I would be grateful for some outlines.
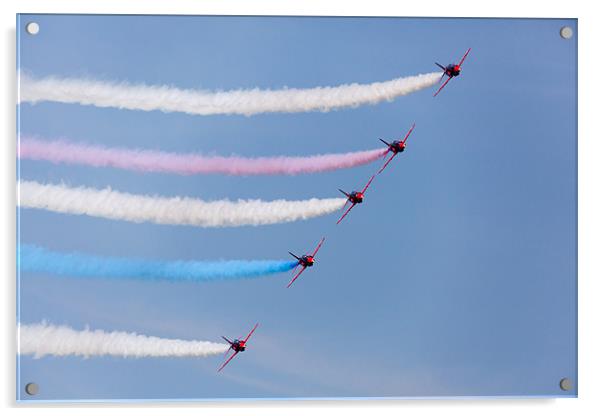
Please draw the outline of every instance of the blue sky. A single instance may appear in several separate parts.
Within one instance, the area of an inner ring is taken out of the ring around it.
[[[564,41],[557,33],[565,23],[576,29],[575,20],[178,17],[22,15],[18,22],[19,66],[37,76],[56,75],[212,89],[303,87],[384,80],[437,70],[433,62],[457,61],[469,46],[473,48],[460,78],[453,80],[435,100],[431,91],[422,91],[389,103],[325,113],[207,116],[129,111],[49,103],[20,106],[21,133],[114,146],[251,156],[300,155],[370,149],[379,146],[378,138],[392,139],[403,135],[414,121],[417,126],[406,149],[372,185],[365,201],[338,227],[334,216],[272,226],[213,229],[130,223],[28,210],[20,210],[20,240],[59,251],[81,251],[96,255],[195,260],[287,258],[287,251],[309,252],[323,235],[327,238],[315,265],[287,291],[288,273],[252,281],[203,284],[76,279],[29,273],[21,275],[20,319],[26,324],[46,319],[55,324],[137,332],[156,336],[219,341],[219,335],[242,336],[257,322],[261,324],[246,351],[217,376],[220,359],[20,358],[19,392],[29,380],[40,384],[38,399],[167,399],[277,397],[496,395],[575,395],[557,388],[561,377],[576,378],[576,38]],[[184,195],[206,199],[237,198],[292,199],[336,196],[338,187],[350,189],[362,186],[379,165],[314,175],[241,178],[215,175],[186,177],[56,165],[29,161],[20,163],[21,179],[102,187],[143,194]],[[26,36],[23,27],[32,19],[41,24],[38,36]]]

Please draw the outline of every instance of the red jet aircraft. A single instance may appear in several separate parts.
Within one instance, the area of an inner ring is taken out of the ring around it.
[[[463,57],[458,64],[450,64],[445,67],[438,63],[435,64],[445,71],[442,75],[441,80],[444,76],[448,76],[448,78],[443,84],[437,91],[434,95],[435,98],[439,93],[447,84],[453,77],[459,76],[461,71],[461,67],[464,61],[471,50],[470,47],[466,52]]]
[[[227,337],[222,336],[223,339],[231,345],[226,352],[226,356],[230,350],[233,350],[234,352],[222,365],[218,370],[219,373],[239,352],[243,352],[246,348],[246,344],[248,340],[258,326],[258,322],[250,332],[247,337],[242,340],[236,339],[234,341],[230,341]]]
[[[372,176],[364,188],[360,191],[355,191],[348,193],[340,189],[338,190],[345,195],[348,199],[343,208],[343,210],[349,201],[351,205],[345,212],[337,222],[338,225],[356,204],[361,204],[364,198],[364,194],[370,185],[376,175],[372,175]]]
[[[294,270],[300,265],[302,267],[300,271],[294,276],[287,286],[288,289],[293,283],[301,274],[307,267],[312,267],[315,261],[314,258],[320,248],[325,240],[325,238],[322,238],[313,253],[310,256],[309,254],[299,257],[294,254],[290,252],[289,253],[298,260],[298,263]]]
[[[405,144],[409,136],[412,132],[415,127],[415,122],[406,135],[404,139],[400,141],[396,140],[391,143],[389,143],[381,139],[378,139],[389,147],[388,148],[384,155],[385,156],[390,152],[394,153],[391,156],[376,174],[380,174],[387,166],[393,159],[397,154],[402,152],[405,150],[406,144]]]

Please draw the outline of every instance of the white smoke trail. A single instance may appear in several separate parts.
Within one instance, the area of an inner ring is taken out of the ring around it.
[[[296,221],[329,214],[341,209],[346,202],[345,198],[313,199],[292,201],[284,200],[267,201],[257,200],[245,200],[231,201],[227,200],[207,201],[184,197],[165,197],[138,195],[120,192],[107,188],[101,190],[83,187],[71,188],[64,185],[41,184],[33,181],[20,181],[20,198],[18,202],[21,207],[41,209],[68,214],[83,215],[135,222],[153,222],[158,224],[189,225],[204,227],[229,227],[249,225],[263,225]]]
[[[99,81],[87,79],[49,77],[37,79],[20,72],[19,101],[33,103],[48,101],[124,109],[149,111],[180,112],[197,115],[232,114],[252,115],[261,113],[280,112],[287,113],[330,110],[388,101],[434,85],[440,80],[441,72],[423,74],[368,84],[347,84],[330,87],[318,87],[305,89],[287,88],[276,90],[262,90],[258,89],[223,91],[192,90],[163,85],[158,86]]]
[[[194,341],[175,339],[169,339],[117,331],[107,332],[100,330],[91,330],[87,328],[82,331],[77,331],[67,326],[55,326],[43,322],[39,324],[19,325],[19,355],[33,355],[36,359],[47,355],[62,356],[81,356],[85,357],[98,356],[112,356],[140,358],[145,357],[205,357],[213,355],[223,354],[230,347],[226,344],[203,341]]]

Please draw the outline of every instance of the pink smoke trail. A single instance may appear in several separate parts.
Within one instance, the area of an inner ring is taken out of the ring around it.
[[[83,165],[97,167],[110,167],[134,171],[170,173],[183,175],[206,174],[251,175],[271,175],[284,174],[291,175],[321,172],[354,167],[370,163],[383,156],[387,149],[382,149],[334,154],[326,154],[302,157],[290,157],[286,156],[247,158],[235,156],[224,157],[220,156],[206,156],[199,154],[180,154],[149,150],[117,148],[80,144],[63,140],[45,141],[33,138],[21,138],[19,151],[21,159],[42,160],[51,162]]]

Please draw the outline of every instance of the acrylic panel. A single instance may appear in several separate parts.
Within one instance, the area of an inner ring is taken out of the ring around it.
[[[575,397],[577,393],[577,248],[577,21],[573,19],[495,19],[79,15],[17,15],[18,144],[17,271],[17,399],[24,401],[78,401],[458,397]]]

